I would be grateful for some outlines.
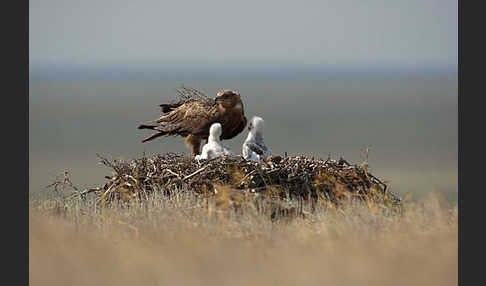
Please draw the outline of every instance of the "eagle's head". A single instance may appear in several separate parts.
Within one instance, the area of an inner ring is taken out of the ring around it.
[[[221,105],[225,108],[234,108],[238,103],[241,104],[241,100],[239,91],[226,90],[222,90],[217,93],[215,100],[217,104]]]

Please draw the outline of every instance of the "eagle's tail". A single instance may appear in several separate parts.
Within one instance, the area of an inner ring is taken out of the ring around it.
[[[155,126],[156,127],[161,125],[156,124],[152,124],[148,123],[146,124],[142,124],[137,127],[139,129],[148,129],[155,130]]]
[[[146,138],[142,140],[142,144],[144,142],[150,141],[158,137],[163,136],[168,134],[169,133],[165,131],[161,131],[160,129],[156,129],[156,127],[158,127],[160,128],[160,125],[155,123],[150,123],[150,122],[148,123],[139,125],[138,128],[139,129],[149,129],[157,131],[157,132]]]
[[[167,135],[167,132],[160,131],[156,133],[155,133],[152,135],[142,140],[142,143],[153,140],[154,139],[161,136]]]

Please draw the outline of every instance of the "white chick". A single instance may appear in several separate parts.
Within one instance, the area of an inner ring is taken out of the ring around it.
[[[215,123],[211,125],[209,133],[208,142],[203,146],[201,154],[195,157],[196,160],[207,159],[211,159],[216,158],[220,156],[232,154],[231,150],[225,145],[221,142],[220,137],[222,133],[222,127],[220,123]]]
[[[243,157],[247,160],[251,160],[258,161],[261,159],[266,160],[268,156],[272,155],[272,151],[268,148],[264,142],[263,137],[264,120],[260,117],[254,116],[248,128],[249,132],[248,136],[243,145],[242,149],[242,153]]]

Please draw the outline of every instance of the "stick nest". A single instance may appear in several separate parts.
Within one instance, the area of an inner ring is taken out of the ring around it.
[[[204,160],[198,161],[180,154],[169,153],[150,157],[144,157],[127,162],[118,160],[111,161],[98,155],[102,163],[113,170],[112,176],[105,176],[109,180],[102,187],[86,190],[80,193],[84,195],[90,192],[96,192],[98,202],[105,205],[117,201],[127,202],[134,199],[139,200],[148,199],[151,193],[158,191],[167,196],[179,191],[195,192],[204,196],[213,196],[218,193],[217,189],[221,186],[243,194],[257,195],[264,194],[268,198],[279,200],[296,199],[302,201],[323,201],[338,206],[344,201],[353,199],[368,202],[378,202],[383,205],[396,207],[401,205],[401,198],[389,191],[387,185],[379,179],[367,171],[367,164],[357,165],[351,165],[345,159],[335,160],[311,159],[304,156],[288,157],[272,156],[266,161],[255,162],[246,160],[240,156],[225,156],[210,160]]]

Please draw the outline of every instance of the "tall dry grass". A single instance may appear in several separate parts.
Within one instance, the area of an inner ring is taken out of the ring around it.
[[[449,206],[439,197],[432,194],[420,201],[406,203],[404,215],[384,215],[380,208],[351,203],[340,208],[320,207],[314,213],[306,212],[307,216],[274,221],[249,205],[237,212],[207,202],[189,194],[181,193],[168,200],[155,195],[146,203],[125,208],[117,207],[97,210],[92,200],[83,201],[58,199],[31,201],[29,231],[29,272],[31,285],[458,285],[458,209]]]

